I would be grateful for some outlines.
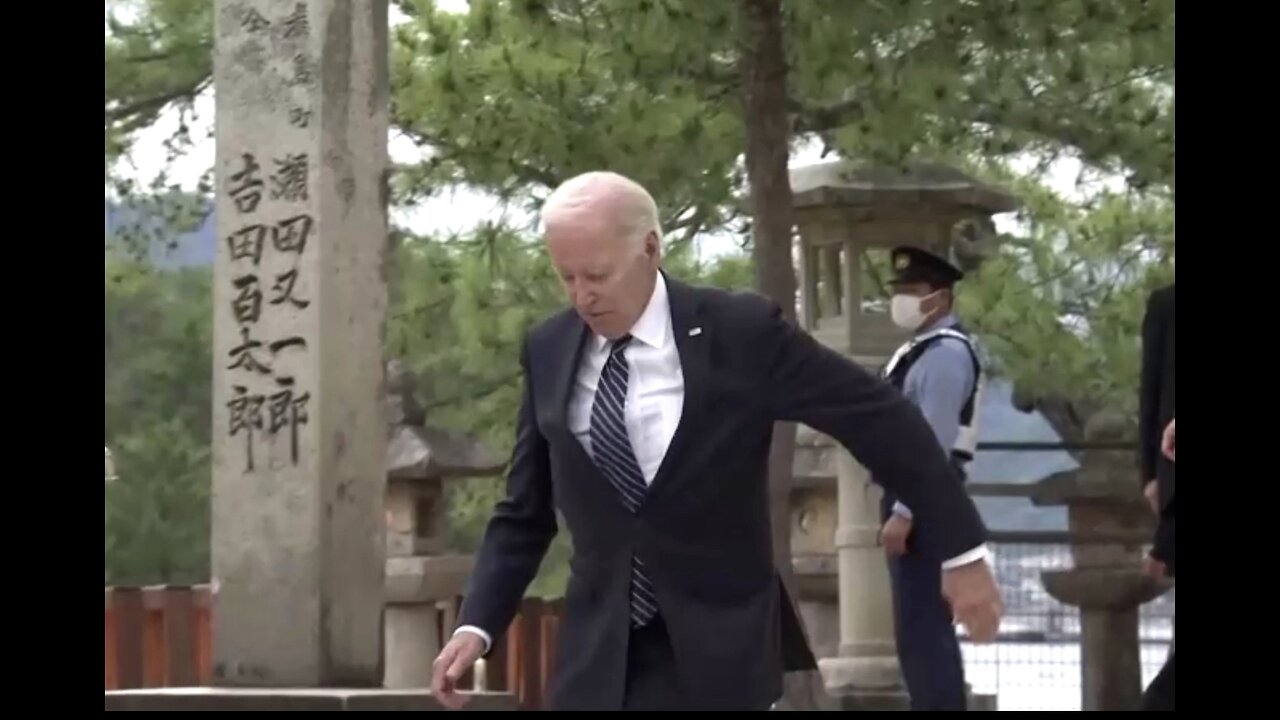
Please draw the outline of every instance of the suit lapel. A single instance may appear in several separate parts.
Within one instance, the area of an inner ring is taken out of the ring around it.
[[[700,427],[706,396],[707,380],[710,372],[708,333],[714,329],[703,326],[698,294],[695,289],[671,278],[664,273],[667,284],[674,339],[679,355],[683,374],[684,396],[680,420],[675,433],[648,493],[651,496],[665,485],[680,463],[681,455]]]
[[[576,313],[570,310],[567,315],[563,330],[559,334],[557,342],[559,346],[558,351],[553,356],[559,358],[568,358],[556,370],[552,392],[554,403],[554,420],[559,427],[568,428],[567,416],[568,408],[583,350],[590,334],[586,325]]]

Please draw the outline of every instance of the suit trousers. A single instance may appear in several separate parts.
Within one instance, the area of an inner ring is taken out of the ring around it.
[[[622,710],[629,711],[742,710],[767,710],[770,708],[718,707],[702,707],[706,704],[698,700],[695,688],[689,688],[678,673],[675,656],[665,622],[660,614],[643,627],[631,629],[627,658],[626,682]]]
[[[658,615],[642,628],[632,628],[628,646],[626,683],[622,710],[659,711],[678,711],[690,709],[687,690],[678,672],[668,631],[662,617]]]
[[[1141,709],[1145,711],[1171,711],[1175,710],[1174,699],[1175,653],[1172,649],[1165,664],[1144,692]]]

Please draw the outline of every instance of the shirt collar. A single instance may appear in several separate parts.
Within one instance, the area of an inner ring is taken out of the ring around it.
[[[668,292],[664,275],[660,271],[656,279],[653,292],[645,309],[630,330],[630,334],[634,339],[654,348],[663,348],[671,334],[671,319]],[[608,343],[607,339],[599,335],[593,335],[594,345],[597,352],[603,351]]]

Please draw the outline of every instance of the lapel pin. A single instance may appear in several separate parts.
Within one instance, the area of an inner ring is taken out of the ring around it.
[[[694,337],[699,336],[702,332],[702,327],[695,327],[690,329],[688,334],[690,337]]]

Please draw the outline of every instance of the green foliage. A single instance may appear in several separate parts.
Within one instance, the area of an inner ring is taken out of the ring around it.
[[[650,3],[623,0],[604,2],[476,2],[468,16],[435,11],[430,3],[401,4],[416,20],[397,28],[392,60],[394,121],[399,128],[434,151],[431,160],[419,167],[402,169],[397,187],[403,203],[453,184],[471,184],[510,199],[530,199],[530,191],[545,191],[573,174],[605,166],[631,176],[654,191],[669,231],[720,227],[734,212],[727,204],[742,178],[736,165],[742,142],[736,99],[725,86],[709,93],[698,77],[732,79],[732,67],[711,59],[706,41],[727,43],[728,7],[723,3]],[[701,33],[704,25],[723,31],[718,35]]]
[[[144,263],[108,257],[105,275],[105,353],[106,425],[109,436],[133,433],[161,419],[175,419],[206,443],[210,433],[210,396],[212,319],[211,274],[208,268],[161,272]]]
[[[105,162],[108,196],[139,211],[147,218],[118,229],[118,241],[138,258],[177,235],[192,229],[206,215],[206,197],[211,187],[212,168],[204,175],[195,194],[184,193],[168,179],[168,165],[191,149],[200,138],[191,136],[195,99],[211,85],[213,40],[212,3],[207,0],[111,0],[107,1],[105,51]],[[139,132],[153,126],[165,112],[177,112],[178,123],[173,135],[165,139],[166,165],[144,188],[122,174],[121,163]]]
[[[1138,187],[1172,183],[1174,152],[1173,98],[1174,60],[1174,3],[1170,0],[1136,3],[1103,3],[1096,0],[1037,0],[1014,3],[952,3],[912,0],[889,3],[850,3],[837,0],[787,4],[792,70],[789,77],[798,106],[797,121],[801,128],[824,134],[833,146],[851,156],[889,162],[932,155],[1006,157],[1026,152],[1052,156],[1064,151],[1080,153],[1090,165],[1121,174]]]
[[[213,39],[213,3],[206,0],[107,0],[105,52],[106,129],[106,162],[109,175],[115,161],[127,151],[135,133],[156,123],[164,111],[176,106],[182,112],[178,132],[172,140],[170,158],[190,147],[189,120],[195,97],[211,84]]]
[[[894,165],[911,159],[944,161],[1011,186],[1028,201],[1027,231],[969,284],[965,306],[970,323],[989,333],[1003,369],[1017,381],[1123,407],[1132,403],[1141,294],[1172,270],[1174,12],[1171,0],[1124,4],[1095,2],[945,3],[917,0],[883,3],[814,0],[785,4],[793,139],[817,138],[839,155]],[[400,175],[400,198],[416,198],[447,186],[467,184],[535,205],[547,186],[589,167],[610,167],[632,175],[654,190],[666,217],[685,217],[691,230],[727,230],[740,211],[742,130],[739,65],[732,4],[669,0],[540,0],[473,3],[470,15],[449,15],[426,3],[403,3],[413,21],[398,29],[394,65],[396,122],[433,151],[429,161]],[[1127,190],[1111,197],[1066,198],[1048,190],[1051,161],[1077,157],[1089,171],[1122,177]],[[690,204],[717,212],[689,212]]]
[[[1069,203],[1032,180],[1008,179],[1027,204],[1023,217],[1029,231],[1025,237],[1005,237],[997,256],[983,265],[972,281],[966,282],[960,297],[960,310],[994,353],[1002,372],[1013,381],[1035,390],[1037,394],[1101,403],[1136,418],[1140,328],[1146,297],[1153,289],[1173,281],[1174,243],[1174,211],[1171,197],[1102,191],[1090,195],[1086,203]]]
[[[531,209],[550,186],[581,170],[605,166],[630,174],[655,191],[676,251],[701,232],[735,230],[745,190],[739,160],[743,143],[740,58],[732,4],[677,0],[490,0],[472,2],[469,14],[442,13],[431,1],[395,3],[410,20],[396,28],[392,47],[393,119],[399,129],[431,151],[426,162],[397,169],[394,198],[403,205],[461,184],[493,193]],[[1132,3],[1074,0],[1013,3],[942,3],[925,0],[872,3],[814,0],[784,4],[794,140],[817,138],[840,155],[888,163],[933,158],[1003,177],[1029,196],[1042,196],[1050,160],[1078,156],[1090,170],[1119,174],[1131,190],[1111,202],[1116,213],[1168,213],[1174,180],[1174,8],[1172,0]],[[1038,367],[1045,387],[1071,387],[1122,399],[1128,386],[1102,387],[1088,374],[1104,365],[1106,324],[1068,341],[1058,316],[1073,311],[1068,291],[1044,280],[1068,271],[1077,285],[1098,280],[1096,251],[1132,256],[1143,241],[1116,226],[1110,246],[1079,236],[1058,247],[1012,253],[980,276],[995,287],[973,289],[980,297],[1002,297],[1001,307],[1042,320],[1022,326],[993,324],[993,331],[1019,339],[996,346],[1009,369]],[[141,1],[135,21],[112,30],[118,46],[177,48],[197,47],[208,35],[208,11],[180,1]],[[1034,242],[1084,229],[1078,216],[1096,212],[1085,204],[1059,197],[1034,200]],[[1152,284],[1135,272],[1113,279],[1089,312],[1110,315],[1110,299],[1123,287],[1137,291]],[[1073,360],[1048,366],[1005,353],[1039,354],[1042,340],[1058,351],[1077,353]],[[1168,274],[1172,253],[1141,258],[1133,267]],[[208,67],[184,61],[171,86],[188,85]],[[1009,175],[1011,160],[1039,159],[1037,166]],[[1003,287],[1014,276],[1025,279],[1029,287]],[[1056,340],[1043,337],[1053,325]]]
[[[558,288],[541,248],[504,227],[484,227],[467,237],[441,243],[427,238],[405,237],[396,248],[390,285],[391,303],[387,333],[388,353],[403,360],[420,381],[420,399],[426,408],[429,423],[474,435],[500,453],[512,446],[513,420],[520,396],[519,344],[527,327],[559,305]],[[451,512],[450,545],[465,552],[479,544],[485,522],[505,483],[502,478],[459,480],[449,487]]]
[[[210,386],[212,313],[209,270],[157,271],[146,264],[109,252],[105,272],[105,443],[114,453],[118,480],[106,487],[106,582],[129,584],[206,582],[209,578],[208,555],[210,460]]]
[[[809,0],[784,4],[793,142],[817,140],[837,155],[894,164],[908,159],[947,161],[1010,187],[1028,203],[1016,235],[1003,238],[998,254],[965,283],[960,309],[993,348],[1004,373],[1039,390],[1130,407],[1135,391],[1139,323],[1144,293],[1172,277],[1174,156],[1174,2],[1106,3],[1095,0],[975,2]],[[708,232],[743,232],[741,53],[733,4],[671,0],[472,0],[469,14],[443,14],[428,0],[395,3],[411,20],[395,29],[392,47],[393,118],[397,128],[429,150],[423,163],[396,169],[393,202],[406,206],[458,185],[491,192],[529,211],[561,179],[586,169],[609,167],[634,177],[655,192],[668,232],[668,266],[679,276],[734,287],[749,287],[753,270],[745,252],[705,266],[695,262],[697,236]],[[484,226],[459,239],[403,238],[395,250],[388,348],[423,376],[431,422],[474,433],[505,452],[519,394],[518,343],[524,329],[562,302],[540,246],[509,227]],[[136,0],[109,33],[107,44],[107,172],[132,137],[168,107],[185,108],[208,81],[212,5],[202,0]],[[501,481],[475,480],[454,486],[454,543],[473,547]],[[1123,177],[1124,189],[1067,198],[1047,186],[1051,160],[1077,157],[1089,172]],[[108,420],[138,429],[157,423],[152,403],[207,414],[207,397],[182,406],[159,391],[111,399],[109,348]],[[138,349],[129,387],[168,386],[163,364]],[[554,592],[565,545],[558,545],[533,591]],[[208,388],[206,372],[191,387]]]
[[[210,581],[209,535],[210,531],[210,463],[208,437],[200,438],[177,417],[158,419],[130,432],[114,434],[111,440],[119,479],[105,487],[105,583],[114,585],[193,584]]]

